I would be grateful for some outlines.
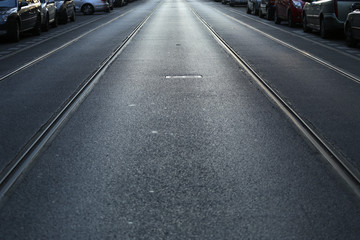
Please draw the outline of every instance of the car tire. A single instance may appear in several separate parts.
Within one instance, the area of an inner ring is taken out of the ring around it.
[[[58,15],[56,12],[54,19],[54,20],[51,25],[53,26],[51,27],[57,27],[58,25]]]
[[[280,24],[281,22],[281,21],[278,17],[277,11],[275,9],[274,16],[274,20],[275,24]]]
[[[86,15],[92,15],[94,13],[94,9],[93,6],[90,5],[90,4],[86,4],[82,6],[81,11]]]
[[[323,18],[321,18],[320,21],[320,34],[321,38],[323,38],[324,39],[329,37],[329,34],[327,30],[326,29],[325,22]]]
[[[263,15],[262,11],[260,7],[258,13],[260,14],[258,14],[260,18],[264,18],[264,13]]]
[[[36,23],[32,31],[33,35],[38,36],[41,34],[41,17],[39,14],[37,17]]]
[[[346,24],[345,31],[346,43],[348,47],[356,47],[357,43],[357,42],[353,37],[351,29],[351,25],[350,24]]]
[[[7,36],[10,41],[15,42],[19,42],[20,40],[20,28],[19,23],[17,20],[13,22],[9,22],[9,27],[7,32]]]
[[[247,7],[247,12],[245,13],[250,14],[251,14],[251,11],[248,5]]]
[[[49,31],[50,27],[49,19],[49,15],[47,13],[46,17],[45,22],[42,26],[42,31],[46,32]]]
[[[294,26],[295,28],[295,24],[294,24],[291,11],[289,9],[288,16],[288,26],[293,28]]]
[[[311,31],[311,28],[308,27],[307,22],[306,14],[304,13],[303,12],[302,21],[303,32],[307,33]]]
[[[76,18],[76,13],[74,8],[73,11],[72,15],[70,19],[72,22],[75,22]]]

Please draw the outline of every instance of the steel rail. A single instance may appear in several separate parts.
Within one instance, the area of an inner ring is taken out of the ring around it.
[[[66,29],[65,29],[59,33],[52,36],[43,40],[39,41],[35,43],[20,49],[12,52],[8,54],[1,57],[0,56],[0,61],[7,58],[17,54],[34,47],[44,43],[53,39],[60,36],[75,30],[87,25],[105,18],[116,13],[113,12],[112,13],[93,19],[91,19],[85,22],[70,28]],[[5,50],[6,52],[6,49],[2,49]]]
[[[69,99],[65,105],[49,122],[36,136],[32,142],[28,143],[28,147],[23,151],[19,155],[0,177],[0,202],[9,190],[29,166],[33,162],[49,141],[65,122],[87,96],[108,68],[122,52],[134,37],[159,7],[162,2],[159,2],[154,8],[151,13],[148,14],[126,38],[114,51],[87,80],[79,90]]]
[[[320,153],[333,167],[335,170],[346,182],[358,197],[360,197],[360,174],[340,153],[336,152],[330,144],[329,144],[307,124],[296,111],[292,109],[289,104],[278,95],[275,90],[271,88],[249,64],[233,49],[226,42],[188,3],[188,6],[193,13],[199,20],[210,32],[216,40],[238,63],[252,78],[262,90],[283,112],[303,135]]]
[[[228,18],[233,20],[250,29],[286,47],[295,51],[312,60],[334,71],[359,84],[360,84],[360,77],[346,71],[324,60],[294,46],[283,41],[268,34],[245,23],[214,8],[210,7],[211,8],[216,11]]]
[[[253,15],[244,14],[243,12],[232,9],[229,9],[229,11],[234,13],[251,20],[272,28],[285,33],[307,41],[317,45],[328,49],[334,51],[347,57],[353,58],[355,60],[360,60],[360,57],[355,56],[335,48],[327,45],[323,43],[316,41],[290,31],[287,31],[281,28],[275,26],[263,21],[255,16]]]
[[[93,32],[115,21],[133,11],[135,10],[133,9],[132,9],[128,11],[107,22],[100,25],[88,31],[60,46],[40,56],[32,60],[18,68],[13,70],[10,72],[0,77],[0,82],[20,72],[37,63],[45,59],[51,55],[67,47],[83,38]]]

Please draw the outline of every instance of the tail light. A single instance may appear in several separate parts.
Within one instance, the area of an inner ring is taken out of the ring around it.
[[[337,0],[334,0],[334,11],[337,18],[338,18],[338,7]]]

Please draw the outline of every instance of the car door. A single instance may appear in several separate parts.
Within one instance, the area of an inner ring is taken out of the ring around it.
[[[19,9],[19,14],[20,20],[21,30],[29,29],[31,26],[32,21],[31,6],[29,3],[29,1],[21,0],[19,0],[19,6],[21,6],[20,11]]]
[[[316,24],[317,20],[315,19],[317,18],[319,14],[317,13],[320,11],[319,6],[319,1],[315,0],[311,1],[313,2],[307,3],[306,13],[308,25],[312,27],[313,28]]]
[[[354,38],[358,39],[359,41],[360,37],[360,11],[359,9],[359,13],[355,14],[353,14],[351,25],[352,27],[352,31]]]
[[[48,6],[49,18],[51,20],[55,19],[56,12],[55,1],[53,0],[46,0],[49,7]]]
[[[277,8],[278,6],[277,12],[278,10],[277,14],[278,12],[278,17],[281,19],[286,19],[286,5],[288,1],[289,0],[279,0],[278,4]]]

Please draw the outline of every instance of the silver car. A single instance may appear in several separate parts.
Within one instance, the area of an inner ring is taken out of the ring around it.
[[[41,4],[41,26],[43,31],[48,31],[50,27],[50,23],[53,27],[56,27],[58,23],[57,19],[57,15],[56,10],[55,0],[40,0]]]
[[[108,1],[106,0],[74,0],[76,11],[80,11],[82,12],[86,15],[90,15],[94,13],[95,12],[102,12],[100,11],[110,12],[110,6]]]
[[[353,3],[360,0],[302,0],[307,3],[305,3],[302,13],[302,18],[303,28],[304,32],[308,32],[312,30],[319,30],[322,38],[328,37],[330,33],[335,32],[342,32],[344,28],[344,24],[347,16],[350,11],[351,13],[351,7]]]

